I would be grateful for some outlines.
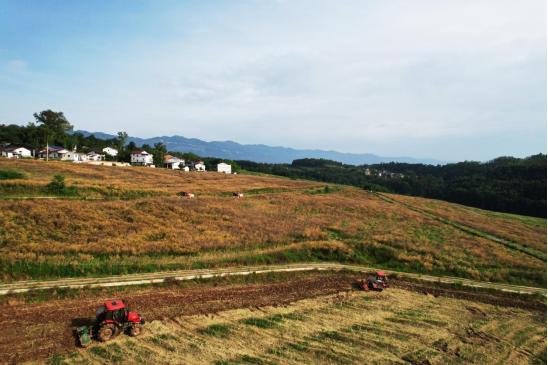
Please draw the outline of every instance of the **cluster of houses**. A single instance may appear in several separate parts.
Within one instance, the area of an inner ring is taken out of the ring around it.
[[[44,159],[48,157],[56,160],[76,162],[82,162],[104,161],[106,156],[109,155],[114,157],[118,156],[118,150],[112,147],[106,147],[102,149],[93,149],[87,153],[82,153],[76,152],[76,148],[71,151],[65,148],[56,146],[51,146],[47,149],[35,149],[31,147],[18,145],[13,145],[9,143],[0,143],[0,156],[7,158],[40,158]],[[185,171],[206,171],[205,163],[201,160],[191,161],[185,163],[185,159],[170,155],[166,155],[164,161],[164,167],[170,169],[177,169]],[[143,150],[131,152],[131,164],[143,166],[154,167],[154,162],[151,153]],[[232,166],[225,163],[221,163],[217,165],[217,171],[226,174],[232,174]]]
[[[49,158],[58,159],[64,161],[82,162],[95,161],[101,161],[105,160],[106,154],[113,156],[117,156],[118,152],[115,148],[107,147],[101,150],[97,149],[93,149],[87,153],[79,153],[74,150],[70,151],[62,147],[58,147],[52,146],[48,150],[44,149],[39,151],[37,157],[40,158],[46,158],[46,155],[49,155]]]
[[[105,159],[106,154],[113,156],[117,155],[118,151],[110,146],[102,149],[103,150],[94,149],[87,153],[78,153],[75,148],[71,151],[62,147],[56,146],[51,146],[47,149],[35,149],[31,147],[22,145],[16,145],[8,143],[2,143],[0,146],[0,156],[7,158],[46,158],[57,159],[65,161],[81,162],[96,161],[101,161]]]
[[[364,172],[365,174],[369,176],[373,175],[373,176],[378,174],[379,177],[388,178],[386,179],[397,178],[404,178],[405,176],[404,174],[398,173],[392,173],[385,170],[379,171],[371,171],[370,169],[366,168]]]
[[[71,151],[65,148],[56,146],[51,146],[47,149],[37,149],[27,146],[15,145],[8,143],[0,143],[0,157],[11,158],[37,158],[46,159],[46,157],[56,160],[76,162],[85,162],[104,161],[107,155],[114,157],[118,156],[118,149],[111,147],[106,147],[102,149],[93,149],[87,153],[82,153],[76,152],[76,148]],[[170,155],[166,155],[164,161],[164,167],[170,169],[177,169],[185,171],[206,171],[205,163],[201,160],[191,161],[185,163],[185,159]],[[151,153],[143,150],[131,152],[131,164],[143,166],[154,167],[154,162]],[[226,174],[232,174],[232,166],[225,163],[221,163],[217,165],[217,171]]]
[[[0,145],[0,156],[7,158],[40,158],[45,159],[47,155],[51,159],[56,159],[64,161],[81,162],[104,161],[107,154],[111,156],[118,156],[118,150],[112,147],[106,147],[102,149],[93,149],[87,153],[82,153],[76,152],[76,147],[71,151],[62,147],[56,146],[51,146],[47,149],[34,149],[27,146],[17,145],[13,145],[9,143],[4,143]],[[164,161],[164,168],[179,169],[186,171],[194,170],[197,171],[206,171],[204,162],[201,160],[190,161],[186,163],[184,159],[170,155],[166,155]],[[152,154],[144,150],[131,151],[131,164],[144,166],[155,167]],[[218,172],[231,174],[231,164],[221,163],[216,166]]]
[[[175,156],[170,155],[166,155],[164,159],[164,167],[172,169],[180,169],[185,171],[189,171],[192,169],[196,171],[206,171],[205,165],[203,161],[199,159],[194,161],[189,161],[185,163],[185,160]],[[231,169],[232,167],[230,164],[222,163],[216,164],[217,172],[230,174],[232,173]]]
[[[170,169],[179,169],[185,171],[195,170],[196,171],[206,171],[205,163],[200,159],[193,161],[189,161],[185,163],[185,160],[176,156],[166,155],[164,158],[164,167]],[[153,156],[145,150],[131,151],[131,165],[138,165],[154,167]],[[218,172],[230,174],[232,173],[230,164],[220,163],[216,166]]]

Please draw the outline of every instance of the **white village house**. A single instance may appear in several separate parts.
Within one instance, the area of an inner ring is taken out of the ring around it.
[[[221,163],[217,164],[217,171],[221,173],[231,174],[231,165],[229,164],[224,163]]]
[[[153,156],[144,150],[139,150],[137,151],[132,151],[131,154],[131,164],[147,166],[154,167],[153,160]]]
[[[67,149],[58,147],[52,148],[50,146],[49,153],[49,159],[58,159],[63,161],[82,162],[87,162],[89,157],[85,154],[67,150]],[[46,157],[46,148],[38,152],[38,157],[45,159]]]
[[[61,155],[62,156],[69,152],[67,149],[61,147],[53,146],[49,146],[48,151],[45,149],[43,149],[38,152],[38,158],[46,158],[46,155],[49,155],[49,158],[60,159],[61,159]]]
[[[196,171],[206,171],[205,165],[202,160],[197,160],[195,161],[194,162],[194,167]]]
[[[105,156],[105,152],[101,151],[102,150],[93,149],[93,150],[87,153],[87,156],[90,161],[99,161],[104,160]]]
[[[68,152],[60,155],[60,159],[64,161],[82,162],[86,162],[88,161],[88,157],[87,155],[83,153],[73,152]]]
[[[180,169],[184,164],[185,163],[184,159],[181,159],[175,156],[170,155],[166,155],[164,158],[164,166],[165,168],[174,169]],[[188,172],[188,167],[187,170]]]
[[[112,156],[117,156],[118,152],[118,150],[112,147],[106,147],[102,149],[103,152]]]
[[[2,157],[11,158],[13,158],[32,157],[32,153],[31,150],[21,146],[12,145],[8,145],[0,150],[1,154]]]
[[[199,160],[191,161],[187,162],[186,165],[189,169],[194,169],[197,171],[206,171],[205,166],[205,165],[202,160],[198,159]]]

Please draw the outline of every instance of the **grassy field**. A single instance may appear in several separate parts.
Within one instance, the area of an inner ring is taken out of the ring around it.
[[[546,362],[546,318],[540,313],[429,295],[391,288],[382,292],[347,292],[298,301],[289,305],[230,310],[208,315],[181,316],[149,323],[143,336],[138,338],[122,336],[106,344],[96,343],[89,348],[50,358],[50,364],[108,363],[235,364],[359,363],[382,364],[448,364],[491,363],[538,364]]]
[[[310,182],[249,175],[227,175],[210,172],[196,173],[133,167],[89,166],[74,163],[0,159],[0,169],[22,172],[27,179],[0,181],[0,210],[0,226],[0,273],[5,280],[108,275],[174,269],[310,261],[334,261],[372,265],[404,271],[455,276],[506,283],[546,286],[546,260],[489,239],[492,235],[519,243],[546,255],[546,225],[526,217],[512,219],[498,214],[425,199],[391,196],[419,209],[414,210],[402,205],[390,203],[370,193],[353,188],[335,187]],[[39,195],[55,174],[65,175],[68,186],[76,187],[79,199],[15,199],[19,196]],[[483,237],[445,223],[449,219],[482,233]],[[193,199],[179,199],[174,196],[180,190],[190,190],[198,195]],[[230,197],[231,191],[242,191],[246,198],[238,200]]]
[[[438,200],[426,199],[419,199],[391,194],[387,195],[391,198],[399,202],[418,208],[442,218],[488,234],[493,235],[535,250],[546,253],[546,230],[547,220],[543,218],[527,217],[517,215],[485,211],[475,208],[467,207]]]
[[[3,181],[0,185],[0,192],[3,197],[34,196],[49,195],[40,189],[52,180],[53,176],[59,174],[65,176],[67,185],[77,190],[77,196],[90,198],[105,197],[115,198],[134,197],[175,196],[180,190],[188,190],[198,195],[206,194],[215,195],[237,191],[255,192],[280,191],[324,186],[317,183],[269,178],[258,179],[247,175],[239,175],[189,173],[177,170],[154,169],[143,167],[118,167],[106,162],[104,166],[95,166],[58,161],[52,161],[48,162],[32,160],[0,159],[0,170],[8,170],[21,172],[28,178],[21,180],[13,180]]]

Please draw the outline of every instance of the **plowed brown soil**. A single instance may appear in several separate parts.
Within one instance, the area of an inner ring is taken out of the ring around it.
[[[282,282],[259,284],[233,285],[210,287],[158,289],[148,289],[140,293],[125,295],[126,302],[130,308],[137,311],[148,321],[184,315],[209,314],[231,309],[244,308],[256,309],[260,307],[285,305],[298,300],[356,289],[355,284],[360,277],[355,274],[334,274],[302,277]],[[75,326],[89,325],[94,312],[105,300],[116,299],[99,296],[91,298],[52,301],[37,303],[12,304],[0,307],[0,350],[2,363],[19,363],[24,361],[45,359],[54,354],[62,354],[74,351],[78,343],[73,331]],[[398,281],[394,281],[390,285],[403,289],[482,302],[504,306],[517,306],[521,308],[546,311],[546,306],[541,303],[524,308],[522,299],[495,295],[486,295],[464,291],[436,288],[425,285]]]
[[[216,313],[222,310],[289,304],[291,302],[320,295],[327,295],[350,289],[357,277],[344,275],[324,275],[295,279],[285,282],[262,284],[224,286],[215,288],[206,287],[149,291],[125,296],[126,302],[130,308],[136,310],[148,321],[174,316]],[[52,355],[71,352],[79,345],[73,331],[74,327],[89,324],[91,317],[105,300],[116,299],[97,297],[91,299],[62,300],[0,307],[0,323],[2,327],[0,334],[0,345],[1,361],[5,363],[18,363],[28,360],[44,359]]]

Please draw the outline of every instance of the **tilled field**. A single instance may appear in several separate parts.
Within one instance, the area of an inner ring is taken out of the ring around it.
[[[356,289],[355,284],[360,277],[355,274],[330,274],[295,278],[287,281],[272,283],[237,285],[225,285],[217,287],[209,287],[157,289],[152,288],[124,296],[130,309],[137,310],[148,321],[180,316],[211,314],[232,309],[247,308],[253,309],[266,306],[282,306],[300,300],[323,295],[329,295]],[[38,303],[15,303],[0,307],[0,323],[2,327],[0,334],[0,351],[3,363],[19,363],[24,361],[45,359],[55,354],[62,354],[74,351],[78,344],[73,332],[73,327],[89,324],[91,317],[97,308],[106,300],[115,298],[103,297],[99,295],[92,298],[50,301]],[[398,281],[392,281],[391,287],[440,296],[444,296],[491,304],[534,310],[545,313],[546,305],[528,298],[509,297],[505,294],[483,294],[455,289],[439,288],[427,285]]]
[[[350,289],[356,277],[345,275],[330,275],[294,279],[286,282],[262,284],[226,286],[214,288],[204,287],[190,289],[150,290],[140,294],[125,295],[125,299],[130,308],[137,310],[148,321],[166,318],[172,315],[189,315],[214,313],[223,310],[288,304],[295,301],[316,296],[336,293]],[[4,363],[17,363],[27,360],[47,358],[54,354],[66,353],[74,350],[78,345],[73,332],[73,327],[89,324],[90,317],[103,302],[112,298],[95,297],[91,299],[66,300],[6,306],[0,307],[0,323],[2,327],[0,334],[0,351]]]

